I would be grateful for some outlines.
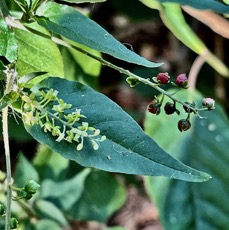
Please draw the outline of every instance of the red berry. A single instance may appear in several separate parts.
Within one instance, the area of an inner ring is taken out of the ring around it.
[[[178,123],[178,128],[180,132],[186,131],[186,130],[190,129],[191,125],[190,121],[186,119],[181,119]]]
[[[187,74],[179,74],[176,79],[176,83],[177,85],[182,87],[185,88],[186,88],[188,83],[188,79],[186,75]]]
[[[176,107],[174,103],[167,102],[164,107],[164,110],[166,114],[170,115],[174,113],[175,111],[176,113]]]
[[[157,75],[157,79],[158,83],[163,84],[167,84],[170,80],[170,75],[169,77],[168,73],[160,73]]]
[[[161,107],[160,103],[159,103],[156,101],[152,101],[147,107],[147,108],[149,112],[157,115],[160,114],[160,105]]]
[[[202,105],[208,109],[209,110],[211,110],[215,108],[215,101],[211,98],[204,98],[202,102]]]

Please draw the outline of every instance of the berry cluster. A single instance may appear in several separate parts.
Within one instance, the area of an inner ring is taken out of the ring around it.
[[[105,141],[106,137],[100,135],[100,130],[93,127],[89,126],[88,122],[82,122],[80,118],[87,118],[82,114],[80,109],[70,110],[72,105],[65,102],[57,97],[58,91],[51,89],[47,91],[42,90],[36,93],[24,94],[21,96],[22,102],[22,118],[25,124],[32,126],[38,123],[42,129],[46,132],[50,132],[52,136],[56,137],[56,141],[59,142],[63,140],[67,141],[71,143],[76,143],[77,145],[76,149],[79,151],[83,149],[84,138],[88,138],[90,141],[94,150],[98,150],[99,146],[98,142]]]
[[[18,227],[18,223],[17,219],[16,219],[13,217],[11,217],[10,222],[10,229],[16,229]],[[6,213],[6,208],[4,204],[0,203],[0,217],[5,217]]]
[[[40,187],[40,185],[33,180],[28,180],[22,188],[14,187],[12,184],[11,187],[12,191],[13,189],[14,195],[13,200],[15,200],[17,201],[21,199],[30,200],[38,190]],[[11,217],[10,222],[10,229],[17,229],[19,224],[17,219],[13,217]],[[1,203],[0,204],[0,217],[5,217],[7,214],[7,210],[5,205]]]
[[[33,180],[28,180],[30,181],[27,181],[23,188],[19,188],[11,187],[16,191],[18,191],[18,196],[15,200],[23,199],[28,200],[30,200],[33,196],[38,190],[40,187],[40,185]]]
[[[186,113],[188,113],[187,119],[183,119],[179,120],[177,125],[180,132],[186,131],[186,130],[190,129],[191,125],[190,118],[190,114],[193,113],[197,114],[197,110],[195,107],[195,103],[184,102],[183,104],[183,108]],[[155,97],[153,101],[148,104],[147,108],[150,113],[158,115],[160,114],[165,94],[162,94],[162,98],[160,101],[159,99]],[[164,106],[164,110],[167,115],[170,115],[174,113],[180,114],[179,110],[176,107],[176,99],[170,97],[172,100],[172,102],[166,102]],[[176,86],[180,89],[187,89],[188,83],[188,79],[186,75],[187,74],[179,74],[176,79],[175,83],[171,83]],[[170,81],[170,76],[166,73],[160,73],[156,76],[158,77],[153,77],[153,79],[156,83],[158,85],[165,85],[169,83]],[[208,98],[204,98],[202,103],[204,111],[205,110],[210,110],[214,109],[215,103],[214,99]]]

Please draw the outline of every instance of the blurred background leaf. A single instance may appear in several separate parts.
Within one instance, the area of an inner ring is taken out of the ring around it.
[[[87,178],[85,182],[85,188],[79,201],[74,204],[71,209],[67,212],[70,217],[80,220],[96,220],[102,222],[106,222],[109,217],[124,204],[126,198],[126,194],[124,186],[111,174],[101,171],[94,170]]]

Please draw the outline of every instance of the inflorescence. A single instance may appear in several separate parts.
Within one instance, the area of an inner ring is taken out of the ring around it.
[[[88,138],[91,143],[94,150],[97,150],[99,147],[99,142],[105,141],[106,136],[100,134],[100,130],[90,126],[88,122],[82,121],[80,120],[87,117],[81,113],[81,109],[76,109],[73,111],[71,111],[72,105],[67,103],[63,100],[57,97],[58,91],[51,89],[47,90],[41,90],[36,93],[24,94],[21,97],[23,102],[22,105],[22,117],[25,124],[32,126],[38,124],[43,130],[45,132],[51,133],[52,136],[56,137],[56,141],[60,142],[64,140],[71,143],[76,143],[77,147],[75,148],[79,151],[83,149],[84,142],[84,138]]]
[[[192,103],[188,102],[181,102],[177,100],[172,96],[175,94],[170,94],[163,90],[161,90],[162,94],[162,98],[160,100],[156,97],[148,104],[147,108],[149,112],[153,114],[158,115],[161,113],[161,107],[162,107],[165,95],[170,98],[173,102],[166,102],[164,106],[164,110],[167,115],[170,115],[175,113],[180,114],[180,112],[176,107],[176,103],[181,103],[183,106],[184,111],[188,114],[186,119],[183,119],[179,120],[177,126],[180,132],[186,131],[186,130],[190,129],[191,125],[190,118],[190,114],[193,113],[199,116],[198,111],[203,110],[213,110],[215,107],[215,101],[211,98],[204,98],[202,102],[202,108],[198,109],[195,107],[195,103],[193,101]],[[131,87],[133,87],[140,83],[140,80],[144,83],[154,87],[158,89],[158,86],[162,86],[167,84],[170,83],[170,77],[168,73],[159,73],[157,76],[152,78],[152,79],[155,83],[150,82],[150,79],[146,80],[142,81],[143,80],[142,79],[131,76],[127,78],[127,81]],[[175,83],[171,82],[174,86],[178,87],[178,91],[177,92],[181,89],[187,89],[188,87],[188,79],[186,75],[187,74],[181,73],[183,74],[179,74],[176,78]]]

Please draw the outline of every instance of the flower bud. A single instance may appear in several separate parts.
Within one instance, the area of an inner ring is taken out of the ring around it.
[[[26,200],[30,200],[32,198],[33,194],[24,190],[23,188],[20,192],[20,198],[24,198]]]
[[[188,79],[186,75],[187,74],[179,74],[176,79],[176,85],[180,86],[181,87],[186,88],[188,83]]]
[[[167,102],[164,107],[164,110],[167,115],[170,115],[174,113],[175,111],[176,113],[176,108],[175,103],[173,103]]]
[[[169,83],[170,79],[170,75],[169,77],[168,73],[159,73],[157,76],[157,82],[161,84],[165,84]]]
[[[0,217],[4,215],[6,213],[6,209],[4,205],[0,203]]]
[[[208,109],[209,110],[211,110],[215,108],[215,100],[214,100],[211,98],[204,98],[202,102],[202,105]]]
[[[24,187],[24,191],[28,193],[35,194],[39,188],[41,186],[38,184],[33,180],[28,180],[30,181],[27,181]]]
[[[136,78],[132,77],[128,77],[126,80],[127,82],[130,86],[131,87],[135,87],[136,85],[140,83]]]
[[[160,114],[160,108],[161,104],[155,100],[156,101],[152,101],[147,107],[147,108],[149,112],[157,115]]]
[[[18,222],[16,218],[11,218],[10,221],[10,229],[16,229],[18,226]]]
[[[180,132],[187,131],[189,128],[190,130],[191,125],[190,121],[187,119],[181,119],[178,123],[178,128]]]

